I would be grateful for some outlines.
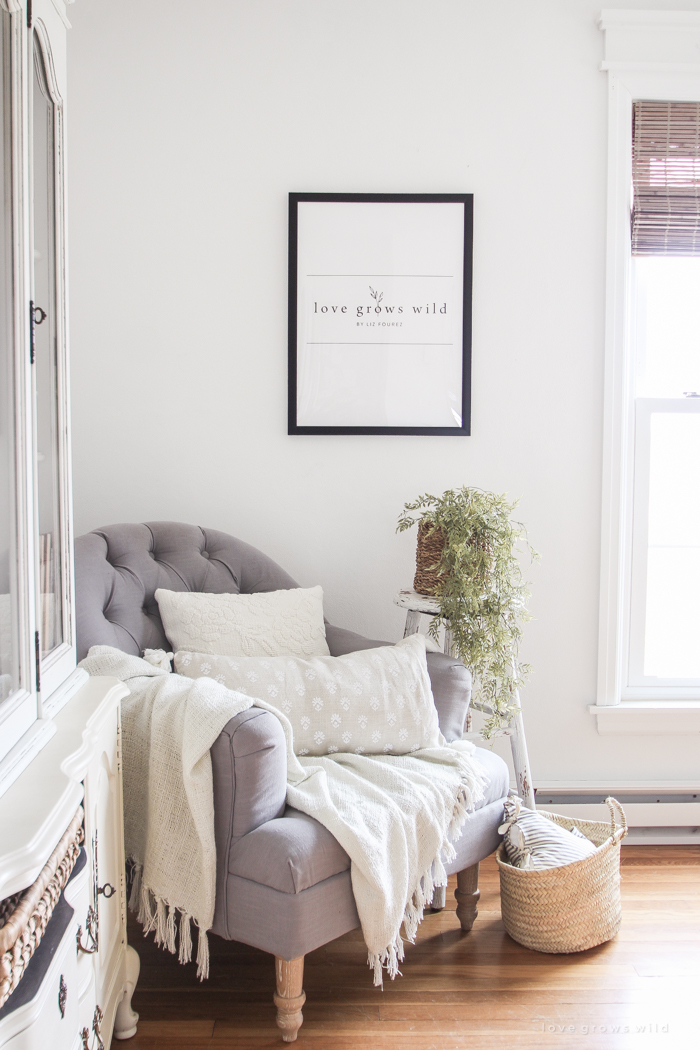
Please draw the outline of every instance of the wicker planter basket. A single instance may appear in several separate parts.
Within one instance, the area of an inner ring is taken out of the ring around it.
[[[573,819],[538,810],[541,815],[568,830],[576,827],[599,847],[591,856],[564,866],[540,870],[525,870],[514,867],[507,862],[503,845],[499,847],[496,857],[500,875],[502,918],[506,930],[514,940],[533,950],[550,953],[569,953],[582,951],[608,941],[618,932],[621,922],[620,875],[620,844],[627,832],[627,823],[620,803],[609,797],[607,801],[611,815],[611,823]]]
[[[58,899],[70,876],[79,854],[84,835],[82,825],[84,810],[80,807],[56,848],[33,884],[19,893],[0,901],[0,1008],[17,986],[31,958],[39,945]]]
[[[435,596],[438,592],[438,587],[441,574],[437,568],[445,543],[445,535],[441,528],[429,522],[420,522],[418,528],[416,559],[416,571],[414,579],[414,590],[422,595]]]

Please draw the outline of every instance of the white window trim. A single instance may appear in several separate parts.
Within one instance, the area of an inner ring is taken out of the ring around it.
[[[598,732],[660,732],[672,725],[673,733],[700,732],[700,702],[681,689],[635,691],[635,698],[627,696],[628,637],[626,611],[630,588],[634,433],[633,365],[631,348],[630,215],[632,108],[633,99],[680,99],[700,102],[700,12],[603,10],[598,24],[605,34],[605,58],[600,68],[608,73],[609,107],[608,142],[608,187],[604,421],[598,673],[597,703],[588,708],[597,718]]]

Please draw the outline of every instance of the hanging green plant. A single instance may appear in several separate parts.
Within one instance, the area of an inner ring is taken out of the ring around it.
[[[487,737],[510,720],[516,709],[515,693],[531,669],[517,660],[523,624],[531,618],[525,604],[530,595],[523,578],[519,555],[526,553],[532,562],[538,556],[529,543],[524,525],[510,518],[518,501],[509,502],[506,496],[464,486],[459,489],[447,491],[440,497],[427,494],[405,505],[397,526],[397,533],[419,524],[419,541],[415,588],[421,593],[433,594],[440,603],[441,616],[433,618],[430,634],[437,639],[441,620],[447,621],[452,639],[452,652],[461,658],[473,674],[473,699],[493,709],[484,730]]]

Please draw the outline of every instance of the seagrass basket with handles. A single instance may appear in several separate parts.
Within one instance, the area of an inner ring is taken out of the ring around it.
[[[589,857],[558,867],[530,870],[516,868],[507,862],[504,845],[499,846],[496,856],[500,877],[502,918],[506,930],[513,939],[529,948],[546,953],[570,953],[582,951],[610,940],[619,930],[621,921],[620,872],[620,845],[627,832],[626,818],[620,803],[612,797],[605,800],[612,814],[610,823],[575,819],[540,810],[538,814],[569,830],[576,827],[598,847]]]

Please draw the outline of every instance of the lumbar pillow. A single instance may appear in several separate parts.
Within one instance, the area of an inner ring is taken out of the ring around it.
[[[186,650],[200,653],[247,657],[292,655],[308,657],[329,655],[323,615],[323,592],[321,586],[248,594],[180,592],[157,589],[155,594],[166,635],[174,650]]]
[[[497,829],[502,836],[507,859],[512,866],[524,869],[542,869],[566,865],[584,858],[595,852],[596,846],[576,828],[569,831],[540,814],[523,807],[519,798],[511,795],[504,804],[505,822]]]
[[[427,668],[425,644],[422,636],[413,635],[396,645],[361,651],[337,657],[288,658],[235,658],[177,651],[174,660],[175,671],[192,678],[210,676],[228,688],[265,701],[283,713],[292,724],[295,752],[299,755],[322,755],[346,752],[365,754],[404,754],[423,748],[443,745]]]

